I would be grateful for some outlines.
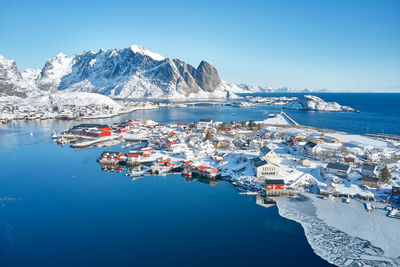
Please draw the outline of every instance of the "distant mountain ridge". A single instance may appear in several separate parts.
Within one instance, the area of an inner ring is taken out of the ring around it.
[[[47,60],[42,70],[27,69],[22,75],[14,62],[0,57],[0,95],[13,95],[22,97],[32,95],[51,93],[63,90],[67,92],[87,92],[98,93],[115,98],[168,98],[172,99],[189,98],[225,98],[235,96],[236,93],[256,93],[273,92],[273,88],[230,83],[221,80],[216,68],[205,60],[201,61],[197,68],[179,59],[166,58],[137,45],[133,45],[122,49],[112,49],[106,50],[102,49],[97,52],[89,51],[70,57],[60,53],[51,59]],[[282,88],[274,91],[281,92],[292,92],[292,89]]]
[[[17,67],[15,61],[9,60],[0,55],[0,95],[23,97],[27,97],[27,93],[33,89],[28,83],[26,83],[23,77]]]

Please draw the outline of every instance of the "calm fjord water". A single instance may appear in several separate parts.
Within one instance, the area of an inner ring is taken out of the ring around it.
[[[77,151],[67,147],[59,147],[52,143],[50,136],[52,130],[63,130],[68,126],[62,121],[41,121],[37,122],[17,122],[0,126],[0,198],[12,198],[0,200],[0,266],[106,266],[181,265],[290,266],[331,266],[314,254],[304,235],[304,231],[299,224],[279,216],[276,207],[266,208],[256,205],[252,196],[238,195],[236,189],[228,183],[221,182],[213,186],[196,181],[188,182],[176,175],[161,177],[145,177],[134,182],[121,174],[102,172],[96,160],[103,149],[97,148]],[[399,117],[399,95],[388,95],[370,96],[366,94],[356,97],[351,94],[335,99],[334,94],[324,94],[323,99],[337,102],[360,109],[363,113],[321,113],[298,111],[288,111],[299,123],[363,134],[364,124],[370,121],[370,130],[375,129],[380,133],[382,127],[386,132],[400,133],[396,121]],[[213,107],[206,106],[197,108],[173,109],[164,108],[159,110],[142,111],[100,121],[108,123],[130,118],[150,118],[159,122],[176,121],[188,122],[202,118],[227,121],[234,120],[264,119],[269,112],[280,112],[280,107],[259,106],[247,109],[231,107]],[[362,102],[376,99],[375,104]],[[28,136],[32,130],[34,137]]]
[[[225,182],[220,182],[214,186],[196,181],[188,182],[178,175],[171,175],[164,177],[145,177],[134,182],[122,174],[102,172],[96,160],[102,149],[98,148],[76,151],[67,147],[60,147],[52,143],[49,137],[52,128],[63,129],[65,122],[46,121],[34,123],[16,123],[0,129],[0,167],[2,171],[0,182],[0,196],[14,198],[16,200],[1,201],[0,220],[0,266],[153,266],[158,265],[177,266],[232,265],[236,266],[261,265],[276,266],[280,265],[291,266],[299,264],[311,264],[317,266],[330,266],[326,262],[313,253],[305,238],[303,230],[299,224],[279,216],[276,207],[266,208],[256,205],[252,196],[240,196],[233,186]],[[288,251],[296,257],[286,257]],[[29,136],[31,129],[35,136]]]

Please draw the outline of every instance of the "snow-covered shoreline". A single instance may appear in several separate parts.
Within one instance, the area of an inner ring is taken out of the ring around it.
[[[341,199],[333,200],[324,200],[317,195],[305,193],[296,198],[284,197],[278,197],[274,198],[277,204],[280,216],[293,220],[301,224],[303,228],[308,241],[316,254],[333,264],[340,266],[400,266],[400,249],[398,245],[398,240],[400,240],[400,221],[391,219],[384,215],[385,211],[378,209],[370,213],[364,210],[362,202],[353,199],[350,204],[341,203]]]
[[[28,120],[41,119],[53,119],[57,118],[66,119],[92,119],[107,118],[117,116],[139,110],[150,109],[155,109],[159,107],[156,103],[152,103],[147,101],[143,102],[125,101],[116,101],[106,96],[96,93],[76,92],[72,93],[62,92],[55,93],[28,98],[10,97],[0,97],[0,120],[13,120],[24,119]]]

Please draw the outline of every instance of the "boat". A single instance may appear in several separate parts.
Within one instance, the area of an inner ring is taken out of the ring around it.
[[[33,136],[34,135],[32,131],[30,132],[30,136]]]
[[[150,168],[142,165],[138,166],[138,167],[131,170],[130,173],[125,174],[130,177],[135,177],[142,176],[146,174],[150,171]]]
[[[364,205],[365,209],[369,212],[371,212],[373,209],[372,205],[369,203],[364,203]]]
[[[400,214],[398,210],[397,209],[393,209],[386,215],[389,217],[397,219],[400,219]]]
[[[52,133],[52,139],[55,140],[58,138],[58,134],[54,131]]]

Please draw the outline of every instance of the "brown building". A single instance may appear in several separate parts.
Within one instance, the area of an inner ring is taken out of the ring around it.
[[[374,188],[378,188],[379,186],[379,179],[375,177],[364,177],[366,176],[362,177],[362,184],[369,187]]]

